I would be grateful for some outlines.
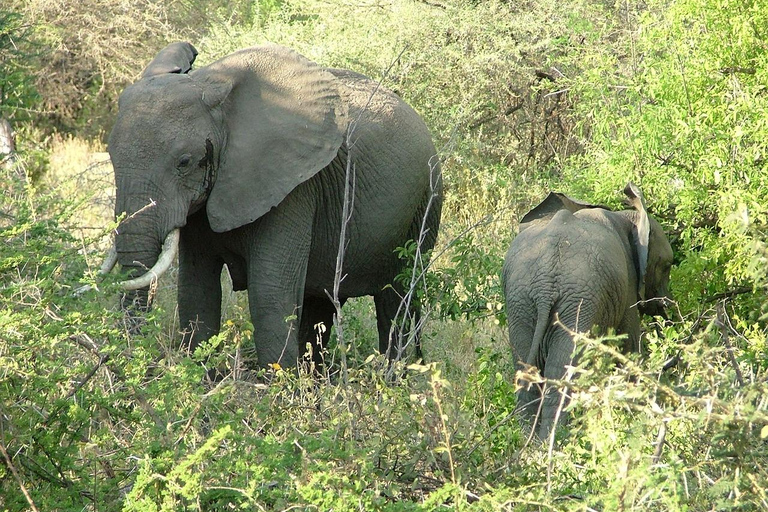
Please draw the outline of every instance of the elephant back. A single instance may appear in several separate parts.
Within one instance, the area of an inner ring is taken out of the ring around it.
[[[350,140],[355,141],[355,132],[364,127],[372,128],[378,125],[386,126],[392,134],[401,133],[410,135],[413,140],[414,149],[419,148],[430,157],[436,154],[429,130],[419,114],[396,94],[379,82],[359,73],[342,69],[328,69],[337,78],[340,84],[339,91],[349,108],[348,112],[350,123]]]

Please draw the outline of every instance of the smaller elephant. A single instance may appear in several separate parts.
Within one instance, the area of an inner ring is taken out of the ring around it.
[[[562,379],[568,365],[577,364],[578,356],[572,333],[613,330],[625,336],[624,352],[640,351],[640,313],[663,315],[673,257],[672,248],[659,223],[647,214],[641,191],[630,182],[624,190],[630,210],[612,211],[606,207],[584,203],[554,192],[521,219],[519,233],[510,246],[505,258],[502,281],[505,296],[510,340],[517,369],[535,366],[546,379]],[[553,388],[545,389],[523,385],[518,392],[518,406],[541,439],[548,437],[555,426],[561,395]]]

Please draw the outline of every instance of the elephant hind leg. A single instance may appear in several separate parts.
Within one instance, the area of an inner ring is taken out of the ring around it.
[[[577,364],[577,355],[574,351],[574,342],[571,334],[566,332],[559,327],[552,327],[556,330],[555,338],[551,343],[543,374],[548,381],[563,380],[570,380],[571,376],[566,367]],[[564,425],[568,423],[568,414],[563,411],[570,401],[570,396],[566,387],[559,387],[553,382],[547,382],[543,394],[543,403],[539,436],[542,440],[548,437],[558,424]]]
[[[539,415],[542,396],[540,384],[527,382],[525,378],[521,378],[523,374],[518,372],[523,372],[529,364],[535,364],[535,361],[527,361],[535,334],[535,325],[523,320],[530,318],[535,318],[535,313],[526,312],[521,314],[519,310],[508,304],[507,309],[510,313],[509,318],[509,337],[516,369],[516,381],[519,388],[516,394],[517,398],[517,409],[524,421],[532,428],[536,428],[536,421]]]
[[[300,351],[305,357],[308,349],[311,353],[311,360],[314,364],[315,370],[320,372],[324,365],[324,349],[328,344],[334,316],[336,312],[333,304],[329,299],[320,297],[304,297],[299,334]],[[342,306],[345,300],[341,299]]]
[[[377,320],[377,327],[379,338],[379,351],[391,360],[397,360],[402,359],[408,346],[412,343],[417,358],[422,358],[419,329],[420,325],[420,312],[418,306],[412,303],[409,308],[399,294],[389,285],[374,296]]]

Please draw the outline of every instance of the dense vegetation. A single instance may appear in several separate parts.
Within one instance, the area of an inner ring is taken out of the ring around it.
[[[593,0],[382,0],[94,1],[9,0],[0,7],[0,112],[16,129],[18,155],[0,166],[0,510],[768,510],[768,272],[768,5],[758,0],[659,0],[608,2]],[[128,336],[117,307],[116,275],[100,281],[95,274],[112,228],[110,169],[100,162],[120,91],[164,43],[181,39],[194,42],[202,65],[241,47],[271,41],[291,46],[319,63],[363,71],[399,93],[425,117],[443,157],[446,192],[442,231],[423,298],[429,317],[423,343],[428,364],[403,366],[395,383],[386,379],[384,362],[375,354],[372,302],[360,299],[345,306],[343,345],[349,370],[344,378],[316,378],[277,370],[268,387],[249,370],[251,328],[243,295],[227,295],[225,331],[191,359],[174,348],[174,279],[165,277],[142,335]],[[669,232],[677,256],[671,284],[675,299],[670,320],[646,319],[646,350],[628,358],[614,351],[615,339],[582,340],[587,354],[570,383],[574,421],[553,446],[529,440],[514,414],[514,387],[498,273],[518,218],[551,189],[618,208],[621,188],[631,179],[643,188],[650,210]],[[197,360],[211,353],[230,373],[221,383],[208,383]],[[85,283],[95,289],[74,294]]]

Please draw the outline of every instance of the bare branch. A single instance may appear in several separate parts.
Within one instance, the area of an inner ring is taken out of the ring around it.
[[[665,443],[665,439],[667,431],[667,420],[663,419],[657,437],[656,444],[655,442],[656,447],[652,458],[653,464],[657,464],[659,461],[663,451],[663,447]]]
[[[346,388],[348,384],[348,369],[346,357],[347,349],[344,335],[342,317],[342,306],[339,295],[341,283],[345,277],[343,273],[344,259],[347,245],[346,234],[348,224],[351,219],[354,204],[355,184],[355,168],[352,162],[352,149],[349,142],[356,123],[352,123],[348,129],[345,143],[348,149],[345,170],[345,183],[342,210],[342,222],[340,230],[332,295],[328,294],[335,308],[334,325],[336,327],[337,343],[340,351],[342,380]]]

